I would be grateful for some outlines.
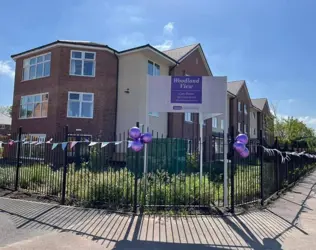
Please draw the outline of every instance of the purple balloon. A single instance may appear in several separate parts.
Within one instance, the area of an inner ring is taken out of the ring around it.
[[[137,127],[132,127],[129,131],[129,135],[132,139],[136,139],[140,138],[141,134],[141,132],[139,128]]]
[[[136,140],[132,142],[131,147],[133,151],[138,152],[142,150],[143,148],[143,144],[140,140]]]
[[[236,137],[236,141],[238,141],[246,145],[248,142],[248,136],[245,134],[240,134]]]
[[[244,151],[240,152],[240,156],[243,158],[247,158],[249,155],[249,151],[247,147],[245,147]]]
[[[144,143],[150,143],[152,140],[152,134],[150,133],[145,133],[141,135],[141,139],[143,142]]]
[[[238,141],[234,143],[233,146],[234,148],[239,154],[244,151],[246,147],[244,146],[246,145]]]

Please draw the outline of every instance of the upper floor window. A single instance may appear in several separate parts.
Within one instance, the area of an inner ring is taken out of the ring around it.
[[[24,60],[23,63],[23,81],[35,79],[50,76],[51,55],[51,53],[46,53],[48,54],[45,54],[30,58]]]
[[[69,92],[68,95],[68,108],[67,117],[76,118],[93,118],[94,93],[87,93]]]
[[[47,117],[48,109],[48,97],[49,97],[48,93],[43,93],[45,94],[39,94],[26,96],[22,96],[21,98],[20,109],[20,113],[19,117],[22,119],[33,118],[40,118]]]
[[[95,63],[96,53],[94,52],[74,51],[72,49],[71,54],[71,64],[70,75],[94,77],[95,75]]]
[[[217,117],[213,117],[212,120],[212,126],[213,128],[217,128]]]
[[[221,120],[221,129],[224,129],[224,120]]]
[[[256,117],[256,113],[254,112],[252,112],[253,119],[257,118]]]
[[[238,111],[241,112],[242,112],[241,102],[238,102]]]
[[[247,133],[247,124],[244,124],[244,133]]]
[[[193,122],[193,114],[188,112],[186,113],[185,114],[185,121],[188,122]]]
[[[256,128],[253,128],[253,135],[256,135]]]
[[[238,122],[238,132],[241,133],[241,124],[242,123]]]
[[[248,114],[247,110],[247,106],[248,105],[244,104],[244,114],[248,115],[246,114]]]
[[[147,73],[152,76],[159,76],[160,74],[160,66],[157,64],[151,61],[148,61],[148,71]]]
[[[187,152],[188,154],[192,154],[193,150],[192,140],[187,140]]]

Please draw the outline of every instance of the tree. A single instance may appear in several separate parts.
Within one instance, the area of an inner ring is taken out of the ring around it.
[[[4,114],[9,116],[12,117],[12,106],[0,106],[0,114]]]

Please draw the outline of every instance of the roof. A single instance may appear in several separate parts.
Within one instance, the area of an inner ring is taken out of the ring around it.
[[[167,50],[163,51],[163,53],[169,56],[178,61],[180,60],[186,55],[198,46],[200,44],[191,44],[193,45],[188,45],[183,47]]]
[[[194,51],[197,49],[199,49],[202,58],[210,75],[213,75],[208,63],[208,62],[204,53],[202,47],[200,43],[195,43],[197,44],[188,45],[183,47],[167,50],[163,51],[163,53],[164,53],[178,61],[179,63],[192,53]]]
[[[40,50],[46,49],[53,46],[62,45],[66,45],[83,46],[87,46],[97,48],[101,48],[110,50],[114,52],[116,52],[117,51],[107,45],[104,44],[87,41],[83,41],[65,40],[56,40],[56,41],[37,47],[34,48],[17,54],[11,55],[11,58],[15,59],[16,58],[25,54],[26,54]]]
[[[237,81],[232,81],[227,83],[227,91],[233,94],[233,95],[237,95],[239,91],[245,82],[244,80],[241,80]]]
[[[0,113],[0,124],[3,125],[11,125],[11,117],[8,116],[4,114]]]
[[[175,59],[166,54],[159,50],[149,44],[145,44],[145,45],[140,46],[128,49],[118,52],[119,55],[127,53],[132,52],[139,50],[147,49],[151,50],[156,53],[157,53],[162,56],[169,60],[170,61],[175,62],[173,63],[177,63],[179,62]]]
[[[262,111],[267,101],[267,98],[260,98],[256,99],[251,99],[253,106],[254,106],[261,111]]]

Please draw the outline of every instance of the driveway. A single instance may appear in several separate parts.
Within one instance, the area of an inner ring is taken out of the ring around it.
[[[109,213],[101,210],[76,208],[4,198],[0,198],[0,249],[42,249],[165,249],[277,249],[315,249],[316,243],[316,198],[315,193],[316,171],[303,180],[294,188],[266,209],[249,212],[243,215],[222,217],[218,216],[192,216],[178,217],[122,215],[113,213]]]

